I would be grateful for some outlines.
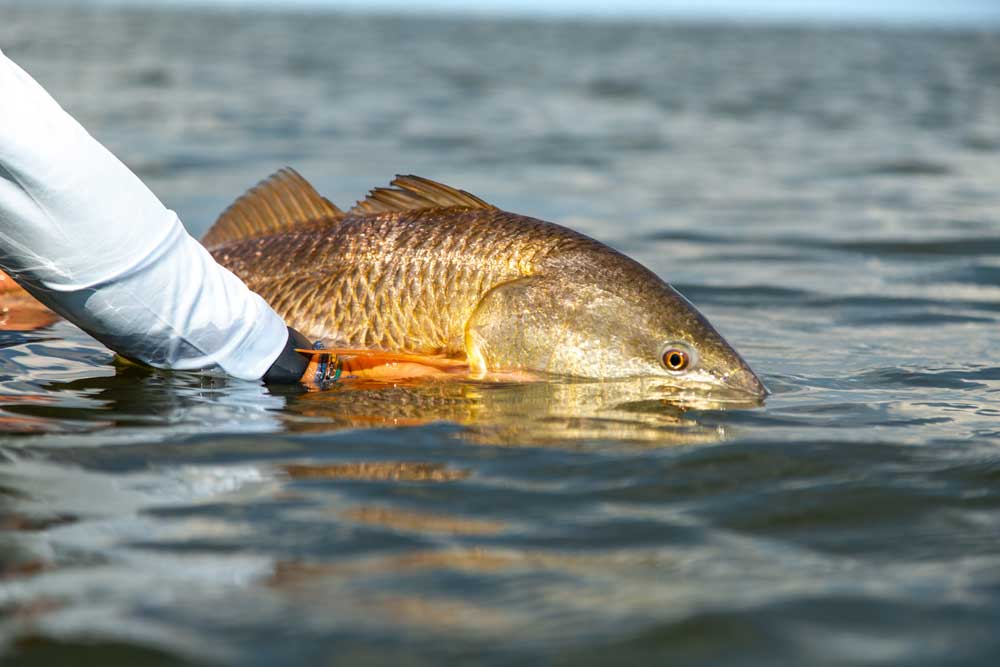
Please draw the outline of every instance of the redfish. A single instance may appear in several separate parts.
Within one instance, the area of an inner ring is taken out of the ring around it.
[[[527,372],[600,379],[652,377],[683,390],[723,390],[760,399],[768,392],[749,366],[690,302],[646,267],[594,239],[560,225],[504,211],[467,192],[416,176],[397,176],[388,187],[380,187],[345,212],[327,200],[293,169],[283,169],[248,191],[224,212],[202,240],[215,258],[262,296],[290,326],[331,349],[354,351],[363,358],[398,355],[416,364],[463,366],[473,378],[496,372]]]

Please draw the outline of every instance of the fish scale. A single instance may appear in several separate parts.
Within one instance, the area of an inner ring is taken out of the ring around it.
[[[311,337],[342,346],[372,346],[424,354],[461,354],[465,321],[485,292],[498,283],[531,274],[539,253],[538,242],[555,247],[560,238],[540,239],[535,220],[508,215],[502,222],[464,209],[409,216],[386,214],[342,219],[334,236],[327,227],[323,245],[316,243],[316,232],[293,232],[229,244],[215,251],[216,258],[269,302],[288,323]],[[497,224],[529,233],[520,243],[499,236],[493,226]],[[258,260],[258,251],[262,257],[282,258],[272,264]],[[316,303],[327,305],[316,318]]]

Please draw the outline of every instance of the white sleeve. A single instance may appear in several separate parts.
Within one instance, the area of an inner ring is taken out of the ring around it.
[[[221,267],[144,184],[58,105],[38,83],[0,52],[0,266],[38,299],[118,353],[155,367],[190,370],[219,367],[236,378],[259,379],[281,352],[289,336],[282,320],[265,302],[228,271]]]

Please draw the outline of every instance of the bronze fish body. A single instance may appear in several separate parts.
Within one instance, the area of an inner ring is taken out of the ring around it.
[[[656,377],[675,387],[723,388],[762,398],[767,391],[746,363],[684,297],[642,265],[590,237],[555,224],[498,209],[465,192],[414,176],[397,177],[390,188],[378,188],[346,213],[323,198],[297,173],[286,168],[252,189],[225,211],[203,240],[216,259],[258,292],[291,326],[328,347],[381,350],[466,360],[473,375],[500,370],[521,370],[590,378]]]

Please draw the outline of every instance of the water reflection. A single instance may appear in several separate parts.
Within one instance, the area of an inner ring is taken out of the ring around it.
[[[552,380],[526,383],[486,383],[467,381],[429,381],[404,384],[346,383],[328,390],[289,396],[282,417],[289,432],[326,431],[332,427],[361,428],[420,425],[443,421],[464,426],[460,438],[478,444],[521,446],[552,445],[591,440],[608,440],[666,445],[717,442],[725,437],[725,429],[703,427],[693,415],[693,410],[755,407],[757,403],[716,400],[705,396],[680,395],[655,383],[640,381],[588,382]]]
[[[8,432],[44,432],[49,445],[63,433],[77,438],[87,433],[117,440],[161,440],[187,433],[254,432],[318,433],[338,430],[419,426],[440,422],[460,425],[460,438],[472,443],[511,446],[543,446],[595,440],[666,445],[717,442],[725,437],[724,427],[701,426],[696,414],[702,410],[754,408],[760,403],[707,394],[684,394],[653,381],[578,381],[556,378],[530,382],[485,382],[462,379],[422,379],[390,383],[351,379],[321,391],[307,391],[297,386],[268,387],[218,376],[160,372],[128,365],[110,366],[74,358],[82,352],[71,343],[55,341],[68,349],[59,351],[68,361],[61,374],[41,383],[0,383],[0,421]],[[9,364],[44,353],[51,364],[55,349],[38,349],[39,343],[5,350]]]
[[[185,373],[167,373],[129,366],[108,366],[109,354],[102,348],[98,358],[94,358],[96,343],[54,340],[42,343],[24,344],[4,350],[0,362],[18,374],[6,381],[0,381],[0,425],[5,433],[0,436],[0,444],[14,447],[88,444],[98,445],[136,441],[158,441],[192,433],[275,431],[281,427],[273,412],[284,404],[282,397],[271,395],[264,387],[254,383],[232,381],[225,378]],[[48,370],[33,373],[30,381],[22,378],[27,361],[43,359]],[[25,440],[24,433],[35,433],[37,437]]]

